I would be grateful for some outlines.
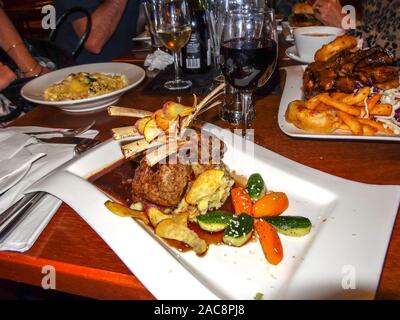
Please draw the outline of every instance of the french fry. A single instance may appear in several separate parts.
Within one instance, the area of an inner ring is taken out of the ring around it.
[[[375,106],[380,100],[382,96],[382,94],[376,94],[367,100],[367,107],[370,114],[371,112]]]
[[[360,111],[360,113],[359,117],[362,118],[367,118],[366,113],[365,106],[361,106],[359,107],[358,107]]]
[[[106,110],[108,110],[108,114],[111,116],[125,116],[129,117],[142,118],[150,116],[150,118],[153,114],[153,113],[149,111],[131,108],[120,107],[116,106],[111,106]]]
[[[368,96],[370,92],[370,87],[364,87],[360,89],[359,89],[357,93],[355,94],[350,94],[345,97],[342,100],[341,98],[341,102],[350,105],[354,105],[358,103],[364,102],[364,101]]]
[[[321,112],[326,111],[331,109],[332,111],[332,107],[330,107],[327,105],[323,103],[319,103],[319,105],[313,110]]]
[[[349,126],[347,124],[343,123],[339,126],[338,130],[339,129],[347,131],[351,131]]]
[[[339,110],[338,109],[337,114],[344,123],[350,128],[351,132],[355,135],[362,135],[363,131],[361,123],[358,120],[358,119],[352,116],[345,112]]]
[[[386,104],[376,104],[370,112],[370,115],[375,116],[390,116],[392,113],[392,105],[390,104],[384,103]]]
[[[341,100],[347,97],[348,95],[348,94],[340,92],[335,92],[331,94],[331,97],[337,100]]]
[[[365,102],[363,101],[358,103],[357,103],[353,106],[361,107],[365,109]]]
[[[361,112],[359,108],[347,104],[340,101],[338,101],[331,97],[323,94],[317,96],[320,101],[327,105],[346,113],[351,114],[349,115],[359,116]]]
[[[375,135],[378,131],[378,129],[369,125],[365,124],[362,125],[363,135],[366,136],[370,136]]]
[[[358,119],[359,122],[364,125],[368,125],[373,127],[377,129],[379,133],[392,134],[392,132],[390,129],[386,129],[383,124],[383,123],[375,121],[371,119]]]
[[[315,96],[309,99],[305,102],[305,106],[309,109],[312,110],[316,109],[320,103],[320,102],[318,98],[318,96]]]

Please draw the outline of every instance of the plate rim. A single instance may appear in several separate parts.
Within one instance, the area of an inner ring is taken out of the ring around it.
[[[104,62],[100,63],[93,63],[73,66],[60,69],[53,71],[54,72],[76,68],[84,68],[95,64],[100,65],[108,65],[113,64],[124,65],[129,68],[134,69],[139,72],[140,72],[140,76],[137,81],[134,82],[125,87],[120,89],[103,95],[92,97],[76,100],[54,101],[39,100],[27,96],[24,92],[27,86],[42,79],[51,73],[45,74],[30,81],[23,86],[20,91],[21,96],[25,99],[31,102],[43,105],[55,106],[57,107],[77,105],[91,103],[101,100],[114,97],[112,96],[120,95],[133,88],[139,84],[145,79],[146,73],[144,69],[139,66],[132,64],[121,62]]]
[[[373,141],[400,141],[400,136],[386,136],[382,135],[368,136],[358,136],[346,134],[327,134],[309,133],[303,130],[297,128],[292,124],[288,123],[285,118],[285,113],[288,105],[292,100],[303,99],[303,94],[301,90],[302,80],[299,78],[300,72],[302,77],[302,75],[307,65],[295,65],[293,66],[283,67],[279,70],[284,70],[286,73],[285,83],[280,102],[278,112],[278,125],[282,132],[291,137],[296,138],[318,139],[329,140],[350,140]],[[300,86],[293,87],[298,83],[296,82],[301,82]]]
[[[302,59],[302,58],[293,52],[291,51],[295,51],[297,53],[296,45],[294,45],[289,47],[285,50],[285,52],[286,56],[291,59],[304,64],[308,64],[313,62],[314,61],[310,61]]]

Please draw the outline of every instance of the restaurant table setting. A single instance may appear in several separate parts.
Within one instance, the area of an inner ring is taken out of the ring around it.
[[[24,196],[24,190],[32,184],[73,157],[74,144],[50,143],[40,141],[32,135],[23,134],[29,132],[36,133],[52,130],[51,128],[37,127],[11,127],[0,130],[0,221],[3,212],[14,204]],[[61,204],[61,201],[50,195],[46,195],[43,201],[40,202],[21,223],[4,238],[0,239],[0,250],[7,250],[23,252],[30,248],[46,226]],[[99,133],[95,130],[90,130],[78,136],[84,138],[93,138]],[[39,139],[44,139],[61,136],[59,134],[42,134]]]
[[[57,290],[64,290],[84,296],[107,298],[123,297],[169,299],[373,299],[378,289],[385,259],[396,266],[398,260],[388,250],[392,229],[396,229],[390,246],[397,246],[398,226],[396,220],[400,198],[399,177],[395,168],[399,153],[392,146],[400,137],[398,131],[388,128],[388,121],[400,113],[398,92],[378,92],[369,83],[353,92],[324,92],[316,81],[309,91],[316,90],[318,100],[308,96],[303,76],[316,71],[309,66],[281,64],[283,56],[302,63],[312,63],[316,55],[343,33],[341,29],[294,29],[286,21],[277,31],[274,10],[264,8],[265,1],[243,0],[242,5],[228,0],[206,1],[206,18],[213,33],[210,38],[214,63],[198,74],[189,72],[181,74],[182,62],[178,68],[178,56],[183,56],[193,32],[186,0],[145,1],[147,20],[154,23],[151,33],[154,51],[143,62],[148,71],[161,70],[155,77],[138,86],[146,76],[142,67],[114,62],[77,66],[39,77],[24,87],[22,96],[41,105],[15,122],[19,126],[0,130],[0,251],[28,252],[21,254],[0,252],[0,278],[10,278],[5,266],[24,265],[32,275],[46,262],[57,264]],[[185,179],[183,172],[164,179],[161,168],[166,165],[161,160],[169,159],[170,143],[177,141],[183,151],[185,129],[197,130],[214,135],[225,145],[220,165],[197,172],[190,165],[178,163],[192,173],[175,204],[163,204],[165,192],[159,180],[175,187]],[[88,72],[88,80],[97,73],[126,75],[129,86],[106,94],[74,100],[48,101],[41,93],[73,72]],[[89,119],[96,119],[102,144],[79,157],[74,157],[75,143],[60,144],[67,134],[34,134],[54,130],[45,126],[67,127],[71,120],[86,129],[71,138],[94,138],[98,132],[82,125]],[[5,236],[1,236],[4,211],[35,193],[45,194],[44,199]],[[309,111],[311,121],[316,113],[332,125],[332,130],[324,132],[310,130],[299,117]],[[357,271],[357,289],[344,291],[343,278],[346,267]],[[378,110],[390,104],[392,110],[385,122],[375,123]],[[286,207],[265,212],[267,200],[278,201],[286,198]],[[242,237],[234,237],[234,221],[249,229]],[[254,128],[254,140],[231,130]],[[215,195],[223,195],[218,205],[200,208]],[[156,36],[173,53],[173,57],[154,45]],[[238,196],[244,199],[249,207],[238,207]],[[167,21],[172,16],[176,17],[174,29]],[[188,215],[201,209],[201,213],[190,220]],[[283,91],[279,80],[286,73]],[[82,244],[82,239],[90,237],[92,241]],[[270,224],[268,233],[260,227]],[[223,115],[234,114],[237,121]],[[221,237],[217,242],[209,240],[215,236]],[[290,42],[281,48],[282,39]],[[58,120],[48,120],[54,113]],[[31,122],[44,127],[30,127]],[[213,215],[218,223],[208,220]]]

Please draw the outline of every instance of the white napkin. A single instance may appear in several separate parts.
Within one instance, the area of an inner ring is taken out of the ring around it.
[[[35,155],[43,153],[47,155],[35,161],[27,174],[16,184],[4,193],[0,195],[0,214],[9,207],[23,197],[23,191],[32,184],[73,157],[73,153],[74,145],[65,144],[36,143],[27,145],[14,155],[18,157],[20,153],[28,151],[30,154]],[[39,206],[36,207],[30,214],[0,245],[0,250],[7,250],[23,252],[30,249],[33,244],[39,236],[61,204],[60,200],[48,194]],[[17,133],[27,132],[51,130],[53,128],[25,127],[12,127],[0,130],[0,137],[10,132]],[[90,130],[78,137],[94,138],[99,131],[94,130]],[[55,135],[46,135],[46,137],[51,137]],[[0,151],[2,143],[0,141]]]
[[[173,63],[174,61],[173,57],[169,54],[161,50],[157,50],[153,53],[148,55],[145,60],[144,65],[145,66],[151,71],[155,69],[162,70],[164,70],[168,65]]]
[[[30,166],[33,162],[46,155],[45,153],[32,154],[28,152],[25,153],[21,152],[15,156],[9,159],[0,160],[0,183],[3,183],[7,179],[24,168]]]
[[[31,143],[35,142],[35,139],[27,135],[18,132],[13,130],[4,129],[0,131],[0,160],[10,159],[13,157],[27,145],[31,144]]]

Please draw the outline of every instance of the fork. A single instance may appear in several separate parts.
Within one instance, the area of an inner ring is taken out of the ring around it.
[[[46,134],[60,134],[64,137],[74,137],[79,135],[82,134],[87,131],[95,124],[95,120],[92,121],[92,122],[85,126],[80,128],[75,129],[61,130],[42,131],[40,132],[26,132],[23,134],[31,135],[29,136],[34,136]]]
[[[14,230],[19,226],[22,220],[31,213],[47,194],[48,193],[42,192],[33,192],[27,194],[21,199],[5,211],[0,215],[0,243]],[[74,148],[74,158],[86,151],[90,149],[100,143],[100,141],[93,139],[88,139],[83,140],[78,144]]]

